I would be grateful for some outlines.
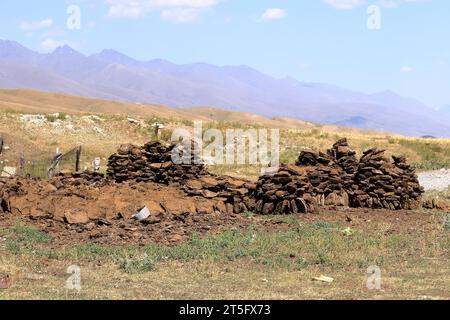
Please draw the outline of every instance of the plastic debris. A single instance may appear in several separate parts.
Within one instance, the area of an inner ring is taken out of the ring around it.
[[[139,221],[143,221],[147,219],[150,215],[150,212],[148,208],[146,207],[143,208],[137,211],[137,213],[132,216],[135,219]]]
[[[320,277],[314,277],[313,280],[322,282],[331,283],[335,280],[333,278],[321,275]]]

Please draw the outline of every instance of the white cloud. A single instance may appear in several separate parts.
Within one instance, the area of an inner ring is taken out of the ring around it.
[[[143,15],[144,11],[143,7],[140,6],[133,3],[127,4],[126,4],[119,3],[115,4],[110,7],[107,16],[113,18],[127,18],[138,17],[142,15]]]
[[[49,18],[39,21],[25,21],[20,24],[20,29],[22,29],[24,31],[28,31],[28,32],[51,27],[53,24],[53,20]]]
[[[269,21],[278,20],[282,19],[286,17],[286,11],[282,9],[278,8],[270,8],[266,10],[259,19],[259,21],[265,22]]]
[[[365,0],[324,0],[325,3],[334,7],[339,10],[349,10],[354,8],[365,3]]]
[[[159,11],[161,18],[168,21],[180,23],[195,22],[203,13],[217,5],[222,0],[105,0],[106,4],[110,7],[107,16],[111,18],[137,18],[143,16],[148,13],[154,11]]]
[[[174,9],[166,9],[162,11],[160,15],[162,19],[168,21],[176,23],[192,23],[197,21],[199,17],[200,13],[201,10],[192,8],[176,8]]]
[[[404,66],[400,68],[400,71],[404,73],[409,73],[414,71],[414,68],[409,66]]]
[[[388,8],[396,8],[404,4],[409,3],[416,3],[429,2],[432,0],[379,0],[379,4],[383,7]]]
[[[55,40],[51,38],[47,38],[40,43],[40,46],[43,50],[48,51],[52,51],[59,47],[61,47],[65,45],[73,46],[66,40]]]
[[[367,0],[322,0],[327,4],[337,9],[342,10],[349,10],[361,5],[368,3]],[[409,3],[417,3],[430,2],[433,0],[379,0],[375,3],[385,8],[396,8],[404,4]]]

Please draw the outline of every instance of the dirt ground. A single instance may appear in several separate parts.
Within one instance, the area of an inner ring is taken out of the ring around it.
[[[186,196],[179,187],[158,185],[151,183],[128,183],[119,185],[102,181],[86,185],[76,181],[61,185],[57,182],[12,179],[0,181],[0,299],[450,299],[449,255],[450,245],[450,218],[447,212],[421,209],[395,211],[328,207],[309,214],[274,216],[259,216],[248,212],[237,215],[224,212],[217,200]],[[367,267],[378,265],[382,272],[382,286],[380,290],[367,290]],[[78,291],[66,288],[69,275],[66,268],[79,265],[82,276],[82,289]],[[149,207],[152,215],[141,223],[131,217],[143,205]],[[334,278],[332,284],[311,280],[322,275]]]
[[[184,220],[170,220],[154,225],[134,225],[135,231],[120,228],[121,221],[115,221],[110,225],[97,225],[90,231],[79,231],[65,228],[63,223],[45,219],[18,218],[3,215],[0,220],[0,275],[9,274],[12,280],[10,288],[0,291],[0,298],[5,299],[249,299],[450,299],[449,254],[449,233],[442,226],[442,215],[432,211],[390,212],[379,210],[369,212],[364,210],[329,210],[315,214],[292,216],[232,216],[194,215]],[[381,289],[367,290],[367,266],[378,265],[382,273]],[[70,265],[81,266],[82,288],[78,291],[65,288],[70,275],[66,271]],[[173,234],[169,231],[184,230],[183,239],[166,240]],[[333,283],[325,283],[311,280],[322,275],[333,277]],[[35,235],[23,226],[30,225],[44,231]],[[189,238],[191,232],[200,232],[200,238]],[[91,238],[94,230],[106,236]],[[147,253],[152,260],[159,256],[156,265],[146,259]],[[120,231],[132,236],[126,239],[119,236]],[[37,241],[47,233],[49,241]],[[155,247],[154,241],[162,243]],[[13,246],[17,241],[19,248]],[[166,230],[168,224],[173,226]]]
[[[133,182],[118,184],[104,180],[94,183],[87,183],[83,180],[75,180],[63,182],[57,179],[50,181],[13,178],[0,181],[1,196],[5,199],[2,203],[5,210],[0,215],[0,226],[6,227],[11,226],[19,220],[35,225],[38,229],[51,235],[55,244],[83,243],[88,241],[99,244],[117,245],[130,244],[144,245],[151,242],[168,244],[181,242],[190,238],[194,233],[205,234],[216,234],[230,229],[244,230],[252,226],[269,232],[286,229],[286,224],[272,217],[258,216],[248,213],[238,215],[227,213],[221,200],[207,199],[200,197],[188,197],[179,187],[162,185],[154,183],[137,183]],[[294,216],[299,222],[310,223],[318,220],[359,229],[369,233],[376,226],[383,225],[386,232],[395,232],[406,233],[420,229],[425,232],[436,223],[434,215],[425,215],[420,211],[398,211],[344,208],[340,207],[327,207],[313,214]],[[145,206],[151,211],[150,217],[141,223],[131,216]]]
[[[125,245],[129,244],[143,246],[150,243],[172,244],[178,244],[190,239],[193,234],[208,235],[219,234],[228,230],[244,231],[250,228],[266,232],[275,232],[293,230],[293,225],[309,224],[317,222],[329,223],[344,228],[356,229],[367,234],[377,233],[386,235],[393,234],[400,234],[405,235],[418,232],[430,232],[435,229],[442,219],[439,215],[429,214],[421,210],[399,211],[341,208],[325,208],[316,213],[287,216],[262,216],[220,213],[198,213],[184,214],[162,213],[144,222],[119,217],[112,219],[99,218],[85,224],[69,224],[63,220],[46,217],[19,216],[8,214],[0,214],[0,228],[9,228],[20,222],[32,225],[51,236],[51,244],[57,247],[70,244],[94,243],[104,245]]]

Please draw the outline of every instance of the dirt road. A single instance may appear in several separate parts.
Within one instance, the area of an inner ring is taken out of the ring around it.
[[[433,190],[438,191],[443,191],[447,190],[450,185],[450,169],[442,169],[440,170],[431,171],[427,172],[423,172],[418,174],[420,183],[425,189],[425,191],[429,191]]]

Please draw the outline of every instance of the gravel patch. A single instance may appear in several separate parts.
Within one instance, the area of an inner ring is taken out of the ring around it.
[[[429,191],[433,190],[438,191],[445,191],[449,188],[450,184],[450,169],[442,169],[440,170],[418,173],[418,177],[419,179],[420,185],[424,187],[425,191]]]

